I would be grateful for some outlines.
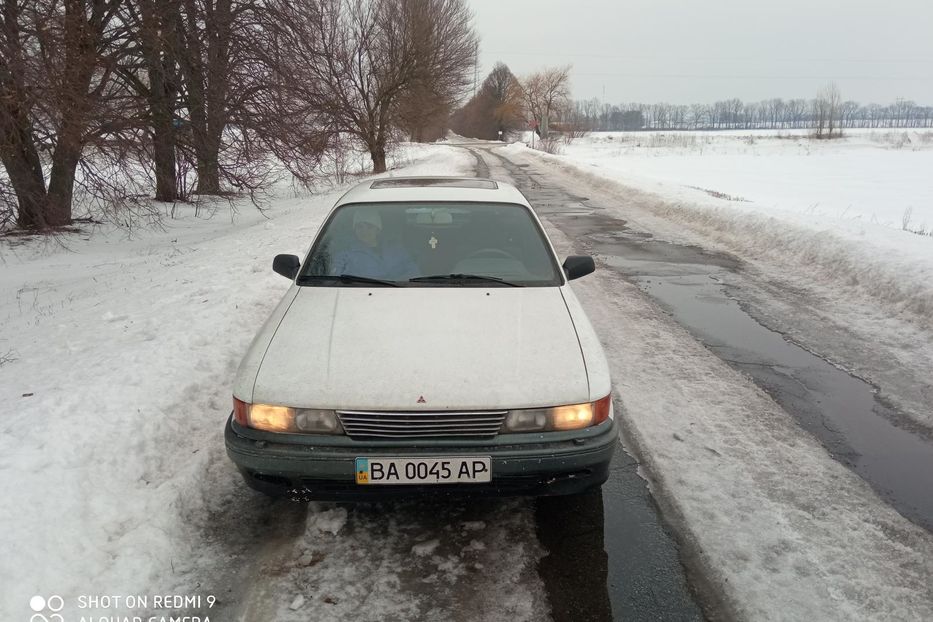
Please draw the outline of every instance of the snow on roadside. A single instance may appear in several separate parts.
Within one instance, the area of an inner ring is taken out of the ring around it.
[[[222,215],[206,221],[189,214],[166,222],[164,230],[135,231],[134,235],[104,227],[87,234],[69,234],[57,240],[4,239],[0,264],[0,355],[11,353],[0,367],[0,397],[9,405],[0,436],[0,527],[5,535],[5,550],[0,565],[0,619],[28,617],[31,596],[57,594],[65,598],[65,619],[74,619],[78,594],[203,593],[204,586],[225,587],[224,600],[236,599],[234,587],[206,574],[244,561],[243,551],[230,548],[231,541],[249,545],[247,531],[260,537],[291,510],[261,500],[244,489],[223,451],[222,429],[230,408],[230,383],[239,359],[256,330],[284,290],[284,281],[270,270],[275,253],[302,253],[341,189],[320,196],[295,196],[292,191],[273,201],[264,217],[245,203],[234,220]],[[468,174],[474,161],[467,153],[445,147],[412,145],[397,155],[405,166],[388,174]],[[315,532],[338,539],[353,520],[336,509],[314,516]],[[82,614],[111,615],[117,610],[86,611]]]
[[[568,155],[555,156],[533,151],[518,143],[503,148],[510,156],[535,157],[604,185],[616,182],[663,198],[666,206],[661,216],[695,227],[755,257],[797,261],[810,277],[822,283],[858,290],[888,305],[896,313],[912,313],[922,324],[933,329],[933,237],[914,234],[898,229],[903,210],[912,206],[914,222],[933,227],[933,186],[928,181],[928,171],[933,169],[933,139],[925,149],[902,151],[867,146],[861,143],[826,146],[821,156],[797,153],[794,141],[771,139],[781,146],[770,156],[729,151],[724,155],[690,151],[659,156],[627,156],[625,152],[597,148],[593,142],[562,147]],[[835,201],[828,213],[819,213],[807,206]],[[857,200],[859,205],[849,217],[839,217]],[[711,196],[708,191],[746,200]],[[858,156],[858,165],[853,165],[853,156]]]
[[[830,141],[812,139],[802,132],[747,131],[719,132],[595,132],[560,147],[567,158],[634,180],[631,185],[652,190],[669,200],[699,202],[715,205],[728,197],[737,209],[804,215],[825,225],[841,221],[850,225],[877,226],[901,230],[904,213],[910,208],[912,225],[933,227],[933,185],[928,183],[928,171],[933,169],[933,130],[849,130],[843,138]]]
[[[572,284],[603,342],[611,368],[626,440],[634,445],[645,466],[656,498],[684,541],[684,554],[723,598],[723,608],[744,620],[933,620],[933,535],[908,521],[880,500],[864,481],[830,457],[819,443],[799,429],[794,419],[748,379],[715,356],[647,298],[636,286],[600,271]],[[562,256],[570,253],[572,242],[552,226],[548,232]]]
[[[577,160],[574,156],[552,156],[515,144],[496,150],[517,162],[546,163],[548,174],[564,179],[585,179],[592,189],[619,199],[602,205],[655,235],[668,240],[730,252],[756,268],[764,280],[780,284],[782,291],[807,292],[807,313],[853,334],[852,343],[873,345],[874,353],[840,346],[833,335],[807,329],[795,336],[853,372],[881,386],[883,396],[904,411],[905,423],[933,431],[933,414],[928,405],[930,383],[923,371],[933,364],[933,239],[870,223],[833,219],[753,204],[716,199],[695,190],[687,200],[678,188],[651,182],[613,167],[625,165],[608,159],[600,167]],[[795,326],[778,326],[794,336]],[[889,153],[878,149],[879,159]],[[926,151],[917,151],[918,157],[926,157]]]

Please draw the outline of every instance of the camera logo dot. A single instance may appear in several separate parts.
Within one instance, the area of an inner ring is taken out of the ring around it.
[[[63,622],[62,616],[58,614],[64,607],[64,601],[62,597],[57,595],[53,595],[46,598],[40,595],[36,595],[30,598],[29,604],[30,608],[35,612],[30,619],[31,622]],[[47,609],[50,613],[48,614],[44,613]]]

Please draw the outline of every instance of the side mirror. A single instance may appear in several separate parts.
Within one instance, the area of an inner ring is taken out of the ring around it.
[[[563,268],[568,280],[573,280],[587,275],[595,271],[595,263],[593,257],[584,255],[585,256],[568,256],[563,263]]]
[[[296,276],[300,267],[300,260],[296,255],[282,254],[274,256],[273,267],[273,271],[290,279],[294,279]]]

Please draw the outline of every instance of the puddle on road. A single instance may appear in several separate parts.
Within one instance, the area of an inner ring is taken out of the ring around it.
[[[933,446],[922,438],[892,424],[897,414],[877,399],[874,387],[840,369],[760,324],[729,296],[718,276],[735,267],[729,259],[688,247],[653,241],[608,240],[597,236],[592,243],[606,264],[628,276],[721,358],[750,376],[807,430],[819,439],[833,456],[869,482],[877,493],[906,517],[933,531]]]

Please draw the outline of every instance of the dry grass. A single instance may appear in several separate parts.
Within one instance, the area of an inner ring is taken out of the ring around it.
[[[542,138],[537,141],[536,148],[537,149],[546,153],[554,155],[560,155],[562,152],[560,141],[558,138],[550,137],[548,138]]]
[[[12,362],[18,359],[14,350],[8,350],[8,351],[0,355],[0,368],[4,365]]]
[[[923,236],[933,237],[933,228],[928,228],[927,224],[923,223],[916,225],[912,223],[913,207],[907,207],[902,217],[902,230],[918,235]]]
[[[748,200],[742,197],[730,195],[726,193],[695,186],[688,186],[691,188],[702,191],[709,195],[719,199],[730,201],[739,202],[749,202]]]

